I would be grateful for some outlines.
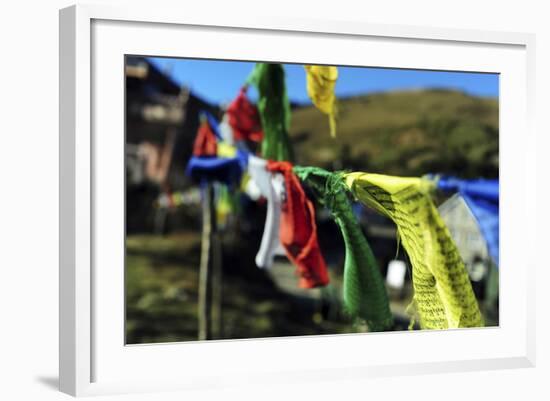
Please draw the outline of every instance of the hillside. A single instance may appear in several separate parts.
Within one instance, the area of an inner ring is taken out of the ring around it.
[[[461,92],[446,90],[417,90],[382,93],[339,99],[339,120],[336,140],[330,137],[327,117],[311,106],[297,108],[293,110],[290,136],[294,144],[297,164],[321,166],[330,169],[355,169],[395,175],[421,175],[432,172],[454,174],[466,177],[498,177],[498,99],[473,97]]]

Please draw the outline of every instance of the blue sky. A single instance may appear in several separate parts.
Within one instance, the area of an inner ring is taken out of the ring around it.
[[[353,95],[395,90],[407,90],[425,88],[448,88],[461,90],[469,94],[479,96],[498,97],[498,74],[494,74],[395,69],[355,67],[339,67],[339,76],[336,87],[336,93],[339,98]],[[167,73],[179,84],[188,86],[196,94],[210,102],[217,103],[226,103],[231,101],[236,95],[255,64],[250,62],[221,61],[189,59],[163,58],[148,58],[163,71]],[[303,103],[310,103],[307,96],[305,80],[305,72],[301,64],[284,64],[288,95],[291,101]],[[255,93],[250,93],[252,100]]]

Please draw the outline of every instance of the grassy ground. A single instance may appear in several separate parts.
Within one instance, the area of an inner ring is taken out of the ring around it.
[[[367,328],[360,324],[353,324],[341,310],[340,300],[341,274],[332,266],[331,271],[332,285],[326,289],[304,290],[298,288],[294,269],[284,258],[278,259],[271,272],[265,272],[252,265],[244,267],[239,275],[229,267],[233,252],[226,249],[226,266],[223,279],[223,297],[222,338],[244,338],[364,332]],[[197,313],[198,263],[200,240],[198,233],[190,232],[162,237],[150,235],[129,236],[127,240],[126,274],[127,330],[127,343],[142,343],[196,340],[198,329]],[[391,305],[398,312],[403,312],[405,299]],[[395,329],[405,329],[407,321],[400,321]],[[229,241],[225,246],[231,246]]]
[[[127,301],[127,343],[139,343],[196,340],[198,327],[197,316],[198,260],[200,239],[197,232],[161,237],[144,235],[128,237],[127,244],[126,275]],[[303,334],[334,333],[349,331],[349,323],[335,324],[321,321],[321,300],[286,294],[278,289],[262,271],[251,265],[248,274],[238,275],[227,269],[223,274],[223,338],[265,337]]]

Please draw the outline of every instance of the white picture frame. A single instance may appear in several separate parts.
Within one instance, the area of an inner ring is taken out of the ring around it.
[[[535,365],[534,245],[516,229],[522,227],[534,231],[536,210],[529,201],[526,189],[535,185],[535,135],[531,126],[534,107],[534,36],[529,34],[367,24],[362,22],[310,20],[255,16],[231,17],[185,14],[185,10],[79,5],[60,10],[60,363],[60,390],[74,396],[232,386],[251,381],[273,383],[442,372],[530,367]],[[142,54],[181,57],[209,56],[214,58],[322,62],[334,62],[347,56],[347,64],[366,65],[363,56],[350,54],[349,50],[363,47],[374,55],[368,65],[415,68],[497,72],[501,74],[500,118],[501,164],[501,322],[498,328],[346,335],[126,346],[121,335],[120,302],[123,292],[123,240],[120,223],[125,212],[119,188],[123,171],[121,146],[124,139],[122,111],[123,81],[123,54]],[[182,41],[174,39],[174,35],[188,35],[201,45],[182,48]],[[107,130],[118,139],[113,147],[106,147],[99,133]],[[295,355],[292,364],[285,363],[284,355]],[[259,38],[268,45],[254,48]],[[220,34],[229,40],[219,44]],[[237,38],[244,44],[234,45]]]

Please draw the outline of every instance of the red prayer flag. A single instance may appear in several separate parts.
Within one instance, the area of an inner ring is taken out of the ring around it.
[[[282,173],[284,177],[286,195],[282,203],[280,230],[280,238],[289,259],[296,265],[300,278],[299,287],[304,288],[310,288],[327,285],[329,281],[328,271],[317,240],[317,229],[315,219],[315,209],[313,204],[306,196],[299,180],[292,170],[292,164],[288,162],[282,162],[268,161],[267,166],[268,171]]]
[[[229,117],[229,125],[232,127],[235,140],[248,140],[256,142],[262,141],[263,135],[258,111],[255,105],[249,101],[246,95],[246,88],[242,88],[237,96],[229,106],[227,110],[227,113]]]
[[[205,120],[200,126],[197,132],[193,147],[193,156],[217,156],[217,141],[215,135],[207,122]]]

